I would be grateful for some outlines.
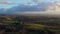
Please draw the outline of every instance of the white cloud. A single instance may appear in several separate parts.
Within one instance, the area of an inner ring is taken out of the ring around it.
[[[15,3],[9,0],[0,0],[0,4],[13,4]]]

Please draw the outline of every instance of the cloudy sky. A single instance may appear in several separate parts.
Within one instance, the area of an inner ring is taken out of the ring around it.
[[[43,12],[44,10],[46,10],[49,5],[51,5],[52,2],[59,1],[59,0],[0,0],[0,13],[8,13],[9,14],[10,13],[11,14],[11,13],[17,13],[17,14],[23,12],[24,14],[39,14],[40,13],[40,14],[60,14],[60,12],[48,12],[47,10],[46,12]],[[33,12],[33,11],[41,11],[41,12]],[[28,12],[25,12],[25,11],[28,11]],[[46,2],[45,4],[44,2]],[[49,4],[48,3],[49,3]],[[8,9],[8,10],[7,9]],[[6,10],[7,10],[7,11]],[[6,11],[6,12],[5,12]]]
[[[37,3],[44,2],[53,2],[57,0],[0,0],[0,9],[3,8],[13,8],[11,7],[16,6],[20,4],[25,4],[36,5]]]

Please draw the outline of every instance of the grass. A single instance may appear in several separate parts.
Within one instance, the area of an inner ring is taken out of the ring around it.
[[[60,31],[57,27],[52,27],[54,26],[50,27],[49,26],[47,27],[46,25],[36,24],[26,24],[25,28],[26,27],[28,29],[40,30],[47,30],[56,31]]]

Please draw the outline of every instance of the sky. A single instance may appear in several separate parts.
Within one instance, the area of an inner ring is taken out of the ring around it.
[[[0,0],[0,9],[3,8],[7,9],[11,8],[15,6],[17,6],[21,4],[24,4],[29,5],[27,4],[33,5],[31,6],[38,4],[36,3],[47,2],[53,2],[57,0]]]

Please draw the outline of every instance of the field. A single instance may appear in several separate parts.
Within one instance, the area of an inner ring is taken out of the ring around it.
[[[60,18],[55,17],[51,17],[41,16],[24,16],[18,15],[20,16],[14,15],[0,15],[0,34],[60,34]]]

